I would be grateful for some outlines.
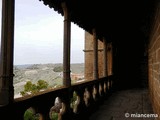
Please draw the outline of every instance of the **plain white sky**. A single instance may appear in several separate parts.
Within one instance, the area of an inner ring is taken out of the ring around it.
[[[41,3],[39,0],[15,0],[16,4],[15,9],[15,32],[14,59],[14,63],[15,65],[20,64],[30,64],[49,63],[62,63],[63,59],[63,16],[62,16],[52,9],[47,6],[45,6],[42,1]],[[84,45],[84,30],[80,28],[76,25],[72,23],[71,26],[71,63],[83,63],[84,61],[84,51],[83,53]]]

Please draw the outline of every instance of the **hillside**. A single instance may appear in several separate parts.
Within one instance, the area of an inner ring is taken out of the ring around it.
[[[62,80],[63,75],[62,70],[57,72],[57,70],[55,73],[55,68],[62,68],[62,64],[31,64],[29,65],[15,65],[14,68],[14,75],[15,73],[13,84],[14,82],[14,85],[15,95],[19,94],[19,92],[23,90],[24,86],[27,81],[30,81],[35,84],[39,80],[44,80],[48,82],[49,83],[49,87],[52,87],[58,85],[62,85]],[[84,75],[84,64],[82,63],[78,63],[76,64],[71,64],[71,73],[80,74]]]

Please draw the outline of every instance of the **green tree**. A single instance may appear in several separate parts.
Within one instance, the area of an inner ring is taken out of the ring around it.
[[[30,108],[31,109],[27,109],[24,114],[24,120],[39,120],[39,118],[38,114],[34,114],[34,111]]]
[[[24,86],[24,91],[22,91],[20,92],[22,96],[24,96],[28,94],[29,93],[33,94],[38,92],[43,89],[47,89],[49,84],[44,80],[38,80],[37,84],[34,84],[30,81],[27,82]]]
[[[34,114],[33,111],[29,109],[25,111],[24,116],[24,120],[34,120],[34,116],[33,118]]]
[[[37,89],[37,85],[36,84],[32,84],[31,89],[31,91],[30,91],[32,94],[38,92],[40,90]]]
[[[61,66],[58,66],[54,67],[53,71],[56,72],[62,72],[63,71],[63,67]]]
[[[45,89],[47,88],[49,84],[44,80],[39,80],[37,83],[37,88],[38,90]]]
[[[26,82],[26,84],[24,86],[24,91],[28,92],[32,91],[32,87],[33,85],[31,81],[30,81]]]
[[[54,112],[52,112],[51,115],[51,120],[58,120],[58,113]]]

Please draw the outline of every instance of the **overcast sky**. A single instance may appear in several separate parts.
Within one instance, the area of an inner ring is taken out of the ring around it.
[[[20,64],[30,64],[49,63],[62,63],[63,59],[63,17],[52,9],[51,9],[38,0],[15,0],[16,4],[15,9],[15,33],[14,56],[14,63],[15,65]],[[71,62],[74,63],[83,63],[84,61],[84,55],[83,51],[84,47],[84,30],[80,28],[76,25],[72,23],[71,26]]]

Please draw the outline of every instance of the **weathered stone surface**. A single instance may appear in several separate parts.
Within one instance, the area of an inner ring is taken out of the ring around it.
[[[90,118],[90,120],[154,120],[154,117],[147,118],[145,117],[140,117],[137,115],[142,114],[153,114],[153,113],[150,101],[149,96],[148,90],[144,89],[132,89],[130,90],[124,90],[116,92],[115,92],[105,101],[103,105],[99,107],[99,108]],[[134,115],[131,118],[131,114],[135,114],[135,118]],[[126,118],[125,115],[128,115]]]

